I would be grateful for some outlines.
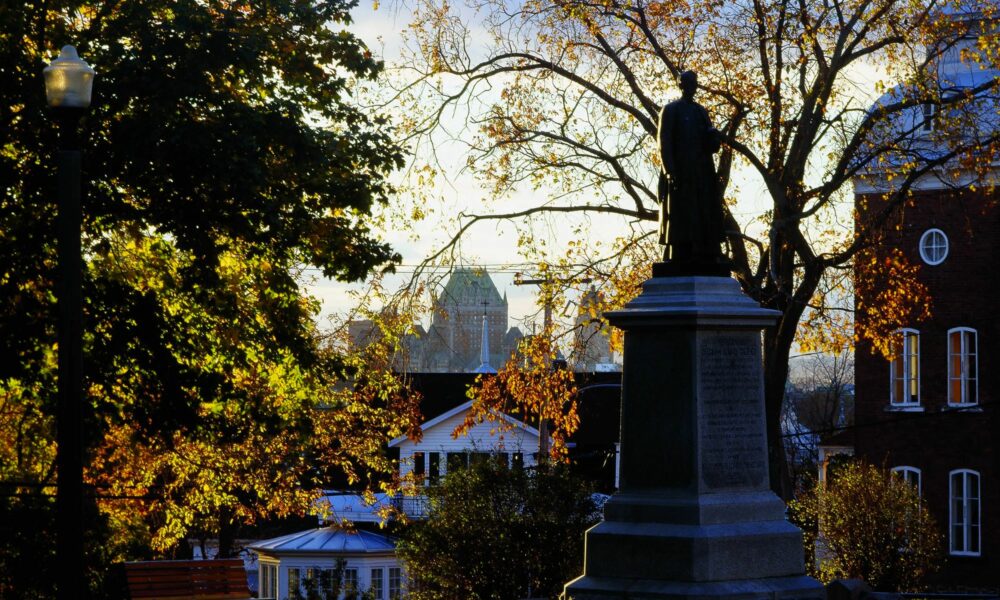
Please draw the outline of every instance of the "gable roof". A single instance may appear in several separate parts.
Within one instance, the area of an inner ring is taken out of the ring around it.
[[[425,422],[421,426],[421,430],[424,431],[434,428],[443,422],[470,409],[472,405],[472,399],[464,403],[449,410]],[[505,421],[512,426],[523,430],[530,435],[538,437],[540,434],[537,429],[521,421],[503,413],[500,413],[500,417]],[[406,435],[395,438],[389,442],[388,447],[395,447],[409,439]]]

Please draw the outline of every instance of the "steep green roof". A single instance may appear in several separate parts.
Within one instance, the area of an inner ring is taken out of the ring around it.
[[[488,306],[501,306],[506,305],[506,300],[501,297],[495,285],[487,272],[483,269],[457,268],[452,274],[438,298],[441,305],[481,306],[483,302],[488,302]]]

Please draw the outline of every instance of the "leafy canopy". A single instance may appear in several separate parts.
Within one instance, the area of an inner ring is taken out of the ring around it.
[[[782,481],[779,415],[792,344],[841,349],[851,341],[851,319],[841,310],[852,293],[853,266],[865,265],[864,283],[888,281],[890,289],[881,300],[856,307],[881,316],[857,334],[876,338],[928,314],[928,299],[916,276],[917,268],[898,255],[883,261],[864,252],[879,243],[918,183],[935,176],[955,186],[967,179],[981,186],[1000,148],[995,112],[1000,80],[988,67],[997,63],[999,45],[996,4],[974,0],[832,0],[824,3],[781,0],[626,0],[621,2],[476,0],[458,4],[418,0],[412,27],[413,54],[402,61],[395,101],[406,106],[404,126],[417,150],[416,174],[441,170],[432,151],[454,141],[466,146],[467,170],[480,178],[487,196],[486,208],[460,218],[453,244],[484,220],[510,220],[523,224],[549,218],[551,223],[572,223],[575,242],[553,249],[529,234],[521,237],[527,253],[570,278],[581,271],[620,285],[622,271],[648,272],[654,249],[658,169],[655,140],[658,110],[677,93],[673,80],[685,69],[699,72],[699,100],[725,138],[717,166],[727,208],[728,251],[735,265],[734,274],[748,295],[783,315],[765,334],[764,359],[768,433],[772,443],[772,487],[788,493],[787,481]],[[957,56],[978,76],[956,92],[955,83],[938,78],[940,64]],[[857,180],[873,185],[878,199],[856,217],[850,185]],[[613,243],[588,242],[590,230],[616,226],[622,233]],[[939,115],[929,139],[918,116],[928,104]],[[538,200],[529,207],[507,205],[507,199],[529,189]],[[755,194],[763,205],[737,202]],[[455,114],[463,116],[465,127],[453,127]],[[803,320],[814,327],[800,331]]]
[[[46,113],[41,70],[69,42],[97,70],[93,103],[83,126],[83,203],[86,478],[112,531],[111,554],[171,553],[189,531],[232,538],[233,528],[261,517],[305,512],[317,487],[332,481],[369,484],[373,473],[390,469],[379,442],[412,430],[416,419],[388,365],[342,354],[325,344],[314,323],[319,307],[300,287],[308,271],[353,281],[398,260],[398,255],[372,231],[369,212],[392,197],[387,174],[403,165],[403,152],[382,114],[358,108],[353,92],[383,67],[349,30],[351,1],[138,0],[129,2],[0,0],[0,257],[0,441],[0,478],[15,495],[0,499],[0,510],[10,515],[28,505],[45,509],[54,482],[55,336],[55,127]],[[50,539],[32,532],[3,538],[50,545]],[[1,568],[0,588],[18,571]],[[340,383],[349,371],[355,384]]]

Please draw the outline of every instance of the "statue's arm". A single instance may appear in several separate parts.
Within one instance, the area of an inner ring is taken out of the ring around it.
[[[713,154],[720,150],[723,137],[722,133],[712,125],[710,118],[704,107],[700,107],[702,115],[706,124],[708,133],[707,148],[708,153]]]
[[[658,143],[661,163],[666,174],[676,173],[674,157],[670,141],[672,134],[672,122],[668,115],[667,104],[660,111],[658,126]]]

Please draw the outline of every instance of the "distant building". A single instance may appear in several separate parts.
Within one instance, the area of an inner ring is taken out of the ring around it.
[[[422,372],[471,372],[485,362],[496,368],[502,367],[516,347],[520,332],[515,328],[508,331],[508,305],[506,294],[501,295],[487,272],[481,269],[459,268],[454,271],[442,290],[432,300],[432,321],[424,340]],[[487,341],[489,350],[488,361],[482,361],[482,356],[484,319],[488,335]]]
[[[577,372],[607,372],[620,371],[622,367],[614,362],[611,350],[610,338],[611,326],[601,318],[602,299],[600,294],[593,286],[583,294],[579,303],[579,310],[574,325],[574,342],[569,361],[571,368]]]
[[[515,351],[524,335],[518,327],[508,328],[508,303],[505,295],[501,295],[487,272],[480,269],[458,268],[452,274],[441,291],[432,297],[431,324],[426,332],[420,324],[415,324],[411,333],[404,338],[402,351],[397,366],[400,371],[434,373],[472,373],[485,365],[495,370],[501,368]],[[348,323],[348,333],[352,345],[361,346],[377,340],[380,335],[372,320],[356,320]]]

